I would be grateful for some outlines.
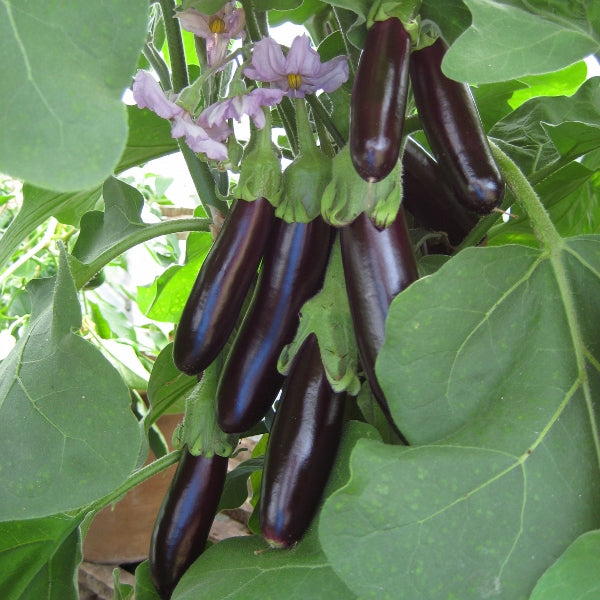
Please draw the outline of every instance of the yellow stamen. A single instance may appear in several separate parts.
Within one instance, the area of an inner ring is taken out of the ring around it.
[[[288,74],[287,76],[288,84],[291,89],[296,90],[301,86],[302,82],[302,76],[299,74]]]
[[[224,33],[226,28],[224,20],[220,18],[216,18],[212,20],[210,24],[210,28],[211,32],[215,34],[219,34]]]

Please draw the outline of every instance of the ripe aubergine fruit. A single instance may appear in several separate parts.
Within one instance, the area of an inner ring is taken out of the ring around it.
[[[228,459],[215,454],[209,458],[203,455],[193,456],[184,446],[177,469],[158,514],[152,534],[149,557],[150,572],[152,580],[162,599],[169,599],[181,576],[203,551],[217,510],[224,485],[227,471]]]
[[[407,138],[403,151],[402,159],[403,167],[402,173],[403,181],[403,189],[402,204],[417,220],[419,225],[434,231],[441,231],[447,234],[449,243],[453,246],[458,246],[479,220],[476,214],[468,210],[461,204],[452,188],[448,185],[443,176],[436,161],[414,140]]]
[[[372,391],[386,417],[393,424],[389,407],[375,375],[375,361],[385,339],[385,322],[390,304],[396,296],[418,278],[418,273],[415,255],[411,244],[402,206],[393,223],[383,230],[378,230],[366,214],[362,213],[350,224],[341,229],[340,238],[343,268],[350,308],[359,356],[368,381]]]
[[[410,38],[399,19],[393,17],[383,21],[376,21],[368,31],[366,41],[360,59],[353,87],[350,105],[350,130],[349,141],[351,158],[357,173],[366,181],[377,182],[389,174],[396,164],[401,146],[409,78]]]
[[[225,433],[241,433],[247,431],[261,420],[275,400],[284,378],[277,370],[278,357],[284,346],[292,341],[298,325],[300,308],[321,286],[330,251],[333,229],[318,217],[308,223],[288,223],[280,219],[265,255],[257,286],[250,305],[226,359],[217,390],[216,417],[219,426]]]
[[[325,373],[316,336],[311,333],[304,342],[294,360],[290,371],[286,379],[268,441],[262,478],[259,511],[260,528],[264,538],[272,546],[281,548],[292,546],[300,540],[309,526],[318,508],[335,459],[342,432],[345,394],[333,392]]]
[[[442,171],[455,190],[459,199],[468,209],[480,214],[487,214],[502,203],[505,187],[503,179],[493,157],[470,89],[467,84],[450,79],[443,74],[441,64],[447,48],[443,38],[439,38],[431,45],[412,53],[410,63],[410,79],[419,116],[427,139]]]
[[[185,306],[175,335],[173,355],[175,364],[179,370],[190,375],[199,374],[214,360],[224,346],[233,329],[246,296],[254,278],[275,219],[273,206],[263,197],[251,202],[237,200],[228,215],[216,240],[203,263]]]

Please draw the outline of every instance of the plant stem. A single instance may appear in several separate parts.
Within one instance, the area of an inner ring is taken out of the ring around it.
[[[166,63],[153,45],[149,43],[146,43],[143,49],[143,54],[157,74],[160,82],[164,90],[171,89],[172,83],[171,85],[170,73]]]
[[[179,460],[181,450],[174,450],[168,454],[137,470],[128,477],[126,481],[110,493],[88,505],[78,513],[78,517],[83,518],[88,512],[97,512],[103,508],[118,501],[123,495],[133,488],[155,475],[161,472]]]
[[[313,94],[308,94],[306,99],[311,108],[316,119],[320,120],[326,128],[339,148],[341,148],[345,145],[346,141],[335,125],[319,98]]]
[[[262,38],[261,29],[260,25],[257,19],[254,9],[250,0],[242,0],[242,6],[244,10],[245,14],[245,21],[246,29],[248,33],[250,40],[254,42],[258,41]]]
[[[340,18],[340,15],[336,7],[332,7],[333,12],[343,39],[345,49],[348,60],[349,67],[352,80],[356,74],[355,53],[347,38],[345,33],[346,29]]]
[[[562,239],[553,224],[546,210],[532,186],[517,166],[494,142],[490,140],[490,146],[494,157],[506,181],[507,185],[517,199],[523,206],[529,218],[536,236],[544,248],[550,251],[562,245]]]
[[[80,289],[97,273],[107,264],[124,252],[138,244],[142,243],[159,236],[188,231],[209,231],[209,226],[212,222],[212,219],[187,218],[185,219],[171,219],[158,223],[144,226],[130,234],[94,259],[89,263],[74,262],[71,266],[72,272],[76,287]]]
[[[189,84],[189,81],[181,31],[179,21],[173,16],[175,9],[175,5],[174,0],[159,0],[160,7],[162,12],[171,65],[171,79],[173,91],[177,93]]]

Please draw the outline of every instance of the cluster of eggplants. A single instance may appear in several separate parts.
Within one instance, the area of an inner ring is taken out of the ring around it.
[[[275,217],[273,207],[265,198],[250,202],[239,200],[234,204],[201,268],[183,311],[174,340],[174,362],[181,371],[197,376],[230,344],[217,389],[215,421],[227,433],[244,433],[260,422],[275,401],[284,381],[277,369],[278,358],[284,346],[292,341],[298,327],[301,306],[321,288],[335,231],[319,217],[308,223],[288,223]],[[184,572],[204,550],[225,480],[228,460],[220,456],[193,456],[184,447],[181,460],[154,526],[149,559],[152,579],[162,598],[168,598]],[[290,469],[299,463],[292,456],[302,454],[307,465],[306,448],[297,446],[286,422],[292,420],[305,435],[311,417],[328,417],[327,402],[331,397],[337,400],[336,421],[327,427],[313,423],[315,449],[329,450],[331,464],[338,443],[331,439],[322,444],[318,438],[324,435],[341,434],[341,399],[329,388],[315,343],[309,363],[312,376],[301,366],[291,370],[302,374],[288,377],[280,404],[287,417],[279,418],[272,429],[273,438],[291,439],[286,460]],[[313,514],[299,514],[293,521],[267,523],[274,513],[272,507],[266,510],[265,527],[272,532],[271,543],[284,546],[296,542],[309,524]],[[261,266],[251,301],[236,334],[232,334],[247,295]],[[270,472],[279,479],[282,470],[276,459],[271,457],[264,479],[267,486]],[[270,494],[282,507],[284,490],[276,490]],[[321,488],[314,490],[314,507],[319,503]],[[313,470],[323,458],[315,453],[312,459]],[[300,396],[307,398],[307,404],[298,401]],[[287,483],[295,477],[290,470]],[[306,413],[306,406],[312,406],[312,413]],[[278,428],[287,431],[282,435],[277,433]],[[291,515],[290,506],[282,509]],[[290,411],[298,413],[290,418]]]
[[[441,173],[452,190],[452,194],[465,210],[480,214],[489,213],[500,205],[504,194],[504,182],[492,155],[473,97],[467,84],[451,80],[442,73],[441,64],[447,48],[441,37],[432,44],[411,53],[409,36],[399,19],[393,17],[376,23],[368,30],[365,45],[361,55],[353,88],[350,112],[350,148],[352,160],[358,174],[367,181],[376,182],[388,175],[396,164],[402,145],[405,114],[410,80],[415,102],[422,126]],[[408,166],[409,178],[413,166]],[[457,222],[451,222],[450,227],[456,226]],[[408,161],[414,162],[412,155]]]

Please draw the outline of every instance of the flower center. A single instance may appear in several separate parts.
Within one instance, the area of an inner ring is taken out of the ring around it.
[[[225,23],[223,19],[217,17],[210,22],[210,29],[213,34],[221,34],[225,32],[226,28]]]
[[[287,74],[287,78],[288,84],[291,89],[295,90],[299,89],[302,83],[302,76],[299,74],[290,73],[292,74]]]

